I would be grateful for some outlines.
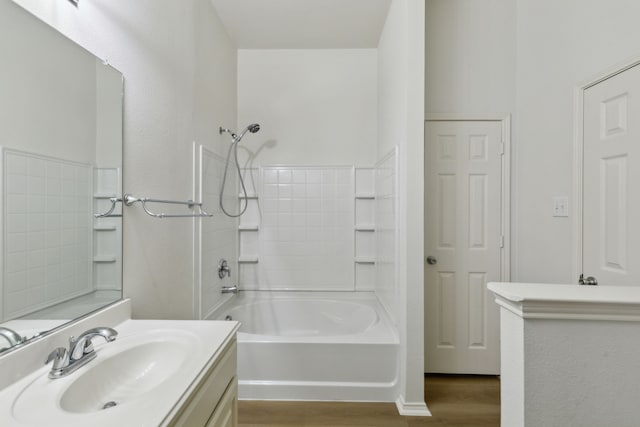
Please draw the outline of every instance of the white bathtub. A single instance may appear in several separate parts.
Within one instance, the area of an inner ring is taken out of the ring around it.
[[[242,323],[238,337],[239,399],[276,400],[331,400],[354,401],[395,401],[397,396],[399,340],[384,310],[373,293],[315,292],[274,292],[244,291],[211,315],[210,319],[224,319],[228,316]]]

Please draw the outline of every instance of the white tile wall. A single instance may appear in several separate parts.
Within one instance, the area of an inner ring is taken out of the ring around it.
[[[262,216],[259,234],[259,261],[256,272],[248,266],[244,280],[257,279],[257,283],[243,282],[243,288],[310,290],[354,290],[354,167],[262,167],[261,171],[260,190],[260,205]]]
[[[375,193],[375,168],[356,168],[356,196],[373,196]]]
[[[221,291],[221,286],[231,286],[238,283],[239,275],[237,256],[238,251],[237,246],[238,219],[225,216],[219,206],[219,196],[226,159],[200,146],[200,179],[201,199],[203,203],[203,209],[208,212],[214,214],[214,218],[206,218],[200,219],[201,228],[200,265],[200,318],[206,318],[228,295],[222,296]],[[224,205],[226,210],[233,214],[238,213],[237,173],[230,168],[228,172],[224,196]],[[218,263],[221,258],[226,259],[231,270],[231,277],[219,278],[217,271]]]
[[[398,296],[397,271],[397,235],[398,231],[397,224],[397,147],[386,155],[376,164],[375,179],[375,217],[376,221],[375,246],[375,292],[393,319],[397,319]]]
[[[3,254],[2,319],[7,320],[43,308],[90,291],[92,263],[92,166],[3,148],[2,170],[3,187]]]

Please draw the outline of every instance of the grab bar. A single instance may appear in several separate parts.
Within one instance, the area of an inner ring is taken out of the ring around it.
[[[137,202],[141,203],[143,210],[149,215],[156,218],[168,218],[175,217],[173,218],[184,217],[182,218],[191,217],[212,217],[213,215],[206,212],[202,207],[202,202],[195,202],[191,200],[185,201],[180,201],[157,199],[142,197],[143,198],[136,197],[130,194],[124,194],[124,205],[130,206]],[[147,202],[153,203],[170,204],[187,205],[191,210],[195,207],[199,208],[199,213],[189,214],[173,214],[157,213],[150,210],[146,205]]]
[[[121,214],[111,215],[114,210],[115,210],[117,201],[118,202],[120,202],[124,201],[120,198],[113,197],[108,200],[111,202],[111,206],[106,212],[102,213],[98,213],[94,214],[95,219],[96,218],[111,217],[119,217],[123,216]]]

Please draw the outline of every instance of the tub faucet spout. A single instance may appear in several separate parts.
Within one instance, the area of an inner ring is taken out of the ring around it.
[[[238,292],[238,287],[236,286],[224,286],[220,289],[223,294],[230,293],[237,294]]]

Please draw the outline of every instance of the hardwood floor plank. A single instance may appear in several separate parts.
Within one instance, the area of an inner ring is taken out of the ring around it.
[[[474,376],[428,375],[425,380],[425,395],[433,417],[408,417],[399,415],[394,403],[317,402],[247,401],[239,401],[239,427],[418,427],[422,426],[441,427],[498,427],[500,423],[500,385],[498,377]]]

